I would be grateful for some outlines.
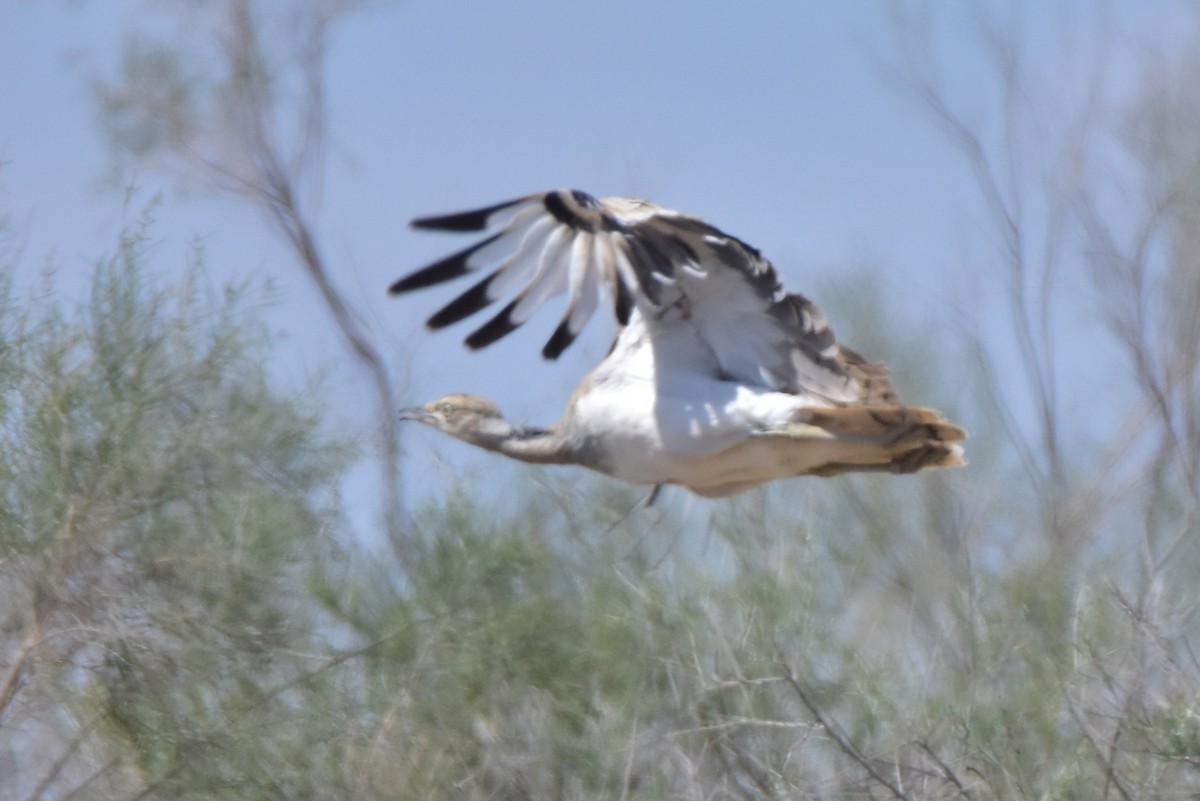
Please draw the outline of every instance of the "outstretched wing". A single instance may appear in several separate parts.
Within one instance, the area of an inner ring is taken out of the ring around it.
[[[551,297],[567,292],[565,313],[541,353],[553,360],[571,344],[606,296],[613,305],[615,318],[624,326],[635,311],[643,315],[652,337],[671,326],[691,325],[714,358],[723,377],[782,391],[819,395],[834,403],[862,402],[884,390],[891,393],[885,370],[840,347],[822,312],[803,296],[786,293],[773,266],[756,249],[700,220],[638,200],[615,198],[598,199],[580,191],[562,190],[525,197],[470,212],[417,219],[411,225],[423,229],[491,233],[475,244],[396,281],[389,290],[393,295],[478,273],[484,276],[428,320],[429,328],[439,329],[472,315],[504,297],[513,296],[508,304],[465,339],[469,348],[484,348],[522,325]],[[862,379],[874,375],[875,389],[869,391]]]

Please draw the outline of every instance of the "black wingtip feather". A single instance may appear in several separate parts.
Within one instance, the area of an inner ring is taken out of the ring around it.
[[[669,279],[674,277],[669,265],[664,269],[657,269],[661,263],[660,254],[651,248],[648,241],[635,236],[628,236],[624,239],[629,255],[629,263],[633,268],[638,285],[646,299],[655,307],[659,307],[661,303],[662,284],[655,276],[655,272]]]
[[[623,230],[623,225],[606,212],[602,202],[588,193],[578,190],[559,190],[547,193],[542,198],[543,205],[547,212],[559,222],[576,230],[591,232]]]
[[[412,273],[394,282],[388,289],[389,294],[393,295],[442,283],[465,275],[471,271],[467,263],[470,257],[479,250],[497,240],[503,233],[498,233],[471,246]]]
[[[614,312],[620,325],[624,326],[628,324],[631,314],[633,306],[633,298],[628,288],[623,280],[618,276],[614,282],[615,286],[614,299]]]
[[[568,320],[563,320],[557,328],[542,350],[542,357],[548,360],[555,360],[571,345],[576,338],[575,334],[571,333]]]
[[[495,342],[514,330],[519,326],[511,321],[510,316],[520,299],[513,301],[509,304],[494,317],[467,337],[464,342],[468,348],[475,350],[482,349]]]
[[[595,205],[594,199],[590,196],[577,190],[561,190],[547,193],[543,199],[543,204],[547,211],[559,222],[574,228],[586,227],[580,216],[568,206],[564,195],[570,194],[576,203],[590,208]]]
[[[388,289],[388,294],[393,295],[438,284],[465,275],[468,271],[465,264],[465,260],[456,257],[450,260],[436,263],[408,275],[394,282]]]
[[[526,201],[527,197],[503,202],[485,208],[456,213],[418,218],[411,221],[410,226],[417,229],[465,232],[485,230],[491,216],[497,212]]]
[[[443,328],[466,318],[490,305],[495,300],[488,297],[487,290],[495,276],[493,273],[457,297],[427,320],[426,326],[432,330]]]

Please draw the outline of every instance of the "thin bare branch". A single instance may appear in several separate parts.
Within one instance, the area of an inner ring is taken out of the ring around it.
[[[306,278],[312,283],[346,347],[372,384],[375,397],[384,520],[398,560],[404,568],[411,550],[401,542],[407,522],[401,488],[400,428],[394,414],[399,405],[389,367],[370,330],[338,285],[320,246],[315,217],[302,197],[316,197],[323,171],[323,146],[327,116],[325,97],[325,60],[329,33],[335,22],[359,5],[358,0],[332,0],[292,8],[286,35],[268,42],[263,29],[269,13],[281,13],[275,7],[250,0],[225,0],[209,13],[219,20],[214,34],[220,49],[224,79],[213,88],[214,119],[172,127],[167,156],[192,169],[177,177],[182,184],[194,180],[246,198],[258,207],[291,250]],[[154,93],[139,93],[136,87],[122,95],[132,105],[157,102]],[[173,119],[148,106],[142,109],[146,119]],[[297,83],[300,91],[287,94],[289,79]]]
[[[1097,739],[1073,702],[1069,702],[1067,706],[1068,711],[1091,748],[1092,752],[1104,771],[1106,779],[1117,791],[1125,801],[1133,801],[1134,797],[1124,785],[1116,771],[1111,752],[1107,753]]]
[[[937,766],[943,778],[955,786],[961,796],[969,801],[973,801],[972,797],[965,785],[954,770],[935,752],[929,744],[923,741],[918,741],[917,745]]]
[[[93,717],[83,725],[79,726],[75,734],[65,746],[61,753],[29,796],[30,801],[37,801],[45,797],[47,791],[53,783],[57,781],[65,767],[78,752],[86,739],[90,737],[99,718]],[[76,787],[72,794],[80,791],[106,770],[113,762],[102,766],[80,785]]]
[[[43,641],[43,633],[40,620],[37,620],[26,636],[10,664],[9,668],[0,684],[0,721],[2,721],[10,705],[16,696],[22,680],[29,665],[30,658]]]
[[[879,772],[872,760],[868,759],[846,735],[837,724],[826,716],[811,698],[811,694],[803,687],[785,660],[781,666],[784,678],[818,724],[843,752],[857,763],[878,783],[887,789],[894,797],[903,801],[909,801],[909,797],[898,784]]]

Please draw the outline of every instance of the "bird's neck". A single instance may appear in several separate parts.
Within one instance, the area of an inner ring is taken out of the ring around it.
[[[495,418],[483,421],[481,425],[462,438],[472,444],[525,462],[553,464],[565,464],[573,461],[569,442],[556,430],[514,426],[506,420]]]

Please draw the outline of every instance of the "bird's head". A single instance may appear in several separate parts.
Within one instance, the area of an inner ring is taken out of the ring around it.
[[[400,420],[414,420],[430,426],[454,437],[473,442],[479,435],[505,424],[499,408],[491,400],[475,395],[456,393],[445,396],[421,406],[400,410]]]

